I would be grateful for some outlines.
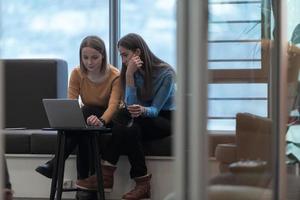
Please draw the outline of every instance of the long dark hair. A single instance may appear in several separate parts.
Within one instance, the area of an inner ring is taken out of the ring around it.
[[[140,49],[140,58],[143,62],[143,64],[142,68],[145,72],[144,77],[144,85],[142,89],[141,87],[139,92],[141,98],[146,100],[152,96],[152,79],[153,71],[156,67],[160,67],[169,66],[169,64],[168,64],[156,56],[150,49],[147,44],[141,36],[137,34],[133,33],[129,33],[121,38],[118,42],[117,46],[120,47],[120,46],[127,49],[133,51],[137,51],[135,50]],[[121,76],[121,82],[124,90],[126,83],[126,74],[127,66],[123,64],[122,63]]]
[[[102,64],[100,70],[100,72],[105,72],[105,71],[107,67],[107,55],[104,41],[100,38],[97,36],[95,36],[91,35],[93,36],[88,36],[83,39],[81,43],[79,51],[80,65],[80,69],[84,72],[85,72],[86,74],[87,70],[82,60],[82,49],[85,47],[89,47],[94,49],[101,53],[103,58],[102,60]]]

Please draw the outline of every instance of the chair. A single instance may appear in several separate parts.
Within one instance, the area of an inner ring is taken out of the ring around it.
[[[220,163],[219,168],[221,173],[210,180],[209,195],[211,200],[236,199],[270,199],[272,195],[272,191],[271,186],[272,178],[270,173],[272,160],[271,149],[272,137],[271,133],[272,123],[270,119],[247,113],[238,113],[236,116],[236,142],[231,144],[219,144],[216,148],[216,160]],[[262,168],[258,165],[251,165],[254,163],[264,163]],[[237,161],[244,161],[245,162],[239,162]],[[240,166],[239,163],[243,163]]]
[[[215,151],[216,159],[220,164],[219,165],[220,172],[229,172],[229,164],[242,160],[261,160],[267,162],[267,169],[270,169],[272,161],[271,148],[272,137],[271,132],[271,120],[267,118],[255,115],[248,113],[238,113],[236,116],[236,142],[232,144],[218,144]]]

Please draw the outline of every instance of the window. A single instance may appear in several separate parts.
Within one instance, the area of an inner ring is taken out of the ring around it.
[[[208,61],[208,66],[211,76],[211,83],[208,89],[209,106],[208,111],[208,129],[221,130],[235,130],[235,115],[239,112],[248,112],[263,116],[268,116],[268,65],[263,63],[263,56],[265,52],[262,46],[266,44],[261,39],[264,34],[261,27],[265,17],[262,16],[263,5],[262,1],[252,0],[243,1],[241,0],[209,0],[209,6]]]
[[[141,35],[146,41],[152,51],[159,57],[168,63],[175,68],[176,68],[176,25],[176,0],[155,0],[157,1],[145,0],[141,1],[135,0],[128,0],[126,1],[121,1],[121,37],[129,32],[133,32]]]
[[[88,35],[98,35],[104,40],[108,49],[109,33],[109,10],[108,1],[86,0],[78,0],[74,1],[68,0],[46,0],[42,1],[30,0],[2,0],[2,8],[1,12],[2,22],[0,44],[1,42],[1,58],[58,58],[66,60],[68,64],[70,72],[74,66],[78,66],[79,62],[79,46],[82,39]]]
[[[245,109],[250,112],[264,116],[268,116],[268,68],[262,62],[264,52],[261,47],[262,43],[261,38],[266,34],[266,30],[261,28],[268,14],[262,14],[263,6],[263,1],[253,0],[210,0],[209,13],[209,54],[208,63],[211,74],[211,83],[209,87],[209,120],[208,129],[234,130],[235,126],[235,114]],[[2,0],[2,35],[0,39],[1,47],[1,58],[61,58],[68,62],[70,72],[74,66],[79,65],[78,51],[79,45],[83,37],[91,34],[101,36],[109,49],[109,1],[83,0],[72,1],[68,0],[47,0],[43,1],[25,0]],[[121,1],[121,36],[131,32],[135,32],[143,36],[155,54],[176,68],[176,0],[141,1],[133,0]],[[227,104],[233,104],[234,108],[227,110]]]

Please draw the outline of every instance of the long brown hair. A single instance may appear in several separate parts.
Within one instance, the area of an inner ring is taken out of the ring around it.
[[[147,44],[141,36],[137,34],[133,33],[129,33],[121,38],[118,42],[117,46],[120,47],[120,46],[124,48],[133,51],[137,51],[135,50],[140,49],[140,58],[143,62],[143,64],[142,68],[145,72],[144,77],[144,85],[142,89],[141,87],[139,92],[141,98],[146,100],[152,96],[152,80],[153,70],[157,67],[170,66],[165,62],[163,61],[154,54],[150,49]],[[124,89],[125,89],[126,81],[126,74],[127,66],[124,64],[122,64],[121,75],[121,81],[123,88]]]
[[[85,72],[86,74],[87,70],[82,60],[82,49],[85,47],[89,47],[94,49],[101,53],[103,58],[102,60],[102,64],[100,68],[100,72],[105,72],[105,71],[107,67],[107,55],[104,41],[100,38],[97,36],[87,36],[82,40],[79,51],[80,65],[80,69],[84,72]]]

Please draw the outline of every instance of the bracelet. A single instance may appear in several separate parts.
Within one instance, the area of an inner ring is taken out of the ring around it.
[[[106,121],[102,118],[100,117],[99,119],[101,123],[105,126],[106,126]]]

